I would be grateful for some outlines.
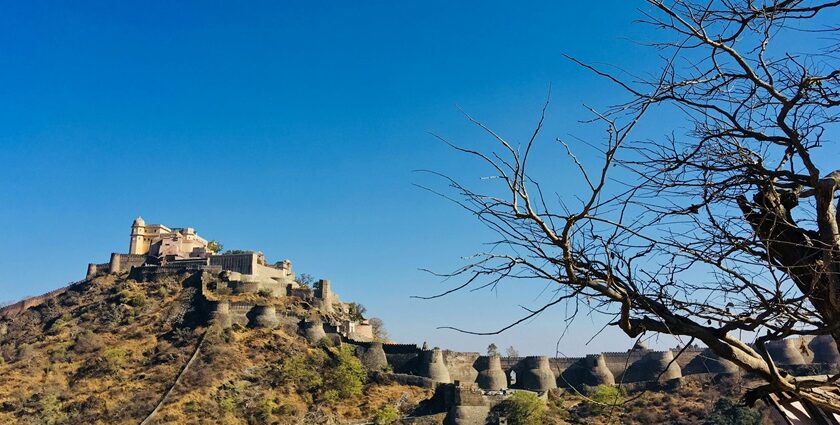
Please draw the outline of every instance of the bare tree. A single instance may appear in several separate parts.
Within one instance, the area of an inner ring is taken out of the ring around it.
[[[371,326],[374,339],[380,341],[388,341],[389,335],[384,325],[384,321],[378,317],[374,317],[368,320]]]
[[[831,411],[840,412],[840,396],[824,389],[840,377],[795,377],[779,369],[768,353],[766,343],[792,336],[828,334],[840,342],[840,237],[835,192],[840,184],[840,171],[830,169],[831,157],[824,154],[828,135],[837,130],[840,77],[836,28],[826,24],[837,18],[840,1],[772,0],[715,0],[707,2],[647,0],[642,22],[662,31],[652,46],[660,51],[664,62],[653,77],[628,77],[569,58],[608,80],[630,96],[629,102],[601,110],[591,109],[591,124],[604,126],[603,140],[585,143],[599,147],[601,162],[594,166],[576,156],[572,147],[560,141],[571,164],[580,170],[585,191],[573,198],[556,195],[552,180],[536,178],[527,166],[547,147],[536,143],[545,117],[546,107],[529,139],[518,146],[469,116],[494,142],[489,148],[452,147],[483,162],[491,171],[478,190],[444,175],[457,195],[443,194],[462,206],[499,235],[490,248],[450,275],[464,278],[464,282],[436,297],[466,288],[493,287],[501,282],[536,278],[551,282],[555,290],[551,299],[503,329],[478,334],[496,334],[560,303],[569,303],[573,315],[584,309],[608,315],[610,322],[632,338],[656,332],[704,342],[712,351],[767,382],[750,396],[786,391]],[[681,117],[671,134],[657,139],[638,139],[634,132],[650,113]]]
[[[519,353],[513,346],[509,346],[506,350],[506,353],[505,353],[507,357],[519,357]]]

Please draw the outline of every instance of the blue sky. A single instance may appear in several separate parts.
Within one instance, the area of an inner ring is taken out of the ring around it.
[[[531,2],[527,5],[496,1],[442,2],[234,2],[26,2],[6,2],[0,17],[0,220],[5,224],[0,252],[0,299],[10,301],[47,291],[83,277],[87,262],[106,262],[110,252],[127,250],[130,221],[139,214],[151,223],[195,227],[204,237],[221,240],[228,249],[262,249],[270,260],[291,259],[295,271],[330,279],[345,301],[356,300],[383,319],[395,340],[482,352],[491,341],[530,354],[553,354],[564,328],[562,307],[496,337],[470,337],[435,327],[453,325],[476,330],[492,330],[519,316],[518,304],[536,306],[543,284],[535,282],[430,301],[410,300],[409,295],[434,293],[447,285],[417,269],[449,270],[493,237],[460,209],[412,185],[431,183],[413,170],[426,168],[476,178],[480,172],[428,134],[434,132],[460,143],[485,139],[459,112],[459,106],[513,140],[527,140],[551,84],[552,98],[544,140],[591,133],[576,121],[588,117],[581,104],[603,105],[622,99],[615,89],[562,57],[566,53],[594,63],[618,64],[632,72],[655,71],[656,53],[634,43],[650,38],[649,29],[632,23],[642,2]],[[568,355],[627,349],[633,342],[612,329],[584,345],[605,319],[581,317],[564,336],[559,350]],[[565,162],[555,166],[556,177],[574,186],[578,179]]]

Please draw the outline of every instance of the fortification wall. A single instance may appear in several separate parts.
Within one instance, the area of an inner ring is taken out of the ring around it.
[[[419,371],[419,358],[421,351],[418,346],[411,344],[383,344],[383,350],[388,361],[389,366],[397,373],[412,374],[417,374]]]
[[[622,382],[623,376],[626,369],[632,364],[642,359],[650,351],[646,350],[641,351],[623,352],[606,352],[602,353],[606,365],[615,378],[616,382]]]
[[[119,273],[131,270],[132,267],[141,266],[146,262],[148,256],[140,254],[132,254],[112,253],[109,264],[109,273]]]
[[[30,308],[35,307],[45,302],[50,300],[67,291],[69,288],[78,283],[78,282],[72,284],[49,292],[41,295],[27,298],[1,308],[0,309],[0,317],[7,318],[11,318],[20,314]]]
[[[476,382],[479,372],[474,366],[476,362],[479,358],[480,354],[476,352],[457,352],[446,350],[443,353],[444,362],[448,370],[452,381],[471,382]]]
[[[216,266],[220,266],[222,270],[227,270],[249,275],[254,274],[256,269],[258,253],[245,253],[243,254],[229,254],[215,255],[210,257],[210,265]]]

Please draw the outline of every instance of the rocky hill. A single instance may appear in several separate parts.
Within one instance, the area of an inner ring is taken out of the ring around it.
[[[422,400],[432,397],[432,389],[372,381],[350,349],[328,338],[310,345],[294,326],[281,325],[273,329],[232,326],[226,329],[214,323],[202,309],[201,283],[195,274],[165,275],[142,283],[129,279],[126,273],[101,275],[73,285],[26,309],[9,309],[0,320],[0,424],[122,424],[205,423],[209,424],[284,423],[362,423],[396,409],[404,414],[415,410]],[[306,309],[300,300],[286,299],[287,310]]]
[[[0,309],[0,423],[7,424],[413,424],[483,424],[505,415],[509,423],[548,424],[656,423],[705,424],[723,396],[736,400],[744,384],[731,385],[714,374],[696,374],[656,384],[649,382],[615,385],[611,383],[562,389],[555,388],[553,371],[546,371],[548,390],[509,389],[498,358],[394,344],[360,342],[334,332],[325,333],[322,324],[346,321],[343,309],[318,307],[319,297],[274,295],[266,292],[233,294],[225,284],[226,273],[200,271],[154,274],[131,278],[127,272],[99,274],[71,286]],[[540,415],[514,419],[524,410],[514,402],[534,403]],[[523,369],[518,387],[527,386],[528,371]],[[527,365],[542,358],[523,358],[516,364]],[[502,389],[481,390],[482,385]],[[237,314],[234,307],[246,306]]]

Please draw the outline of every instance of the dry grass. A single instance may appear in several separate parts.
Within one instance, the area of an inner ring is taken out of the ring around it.
[[[367,418],[385,404],[400,403],[407,408],[432,395],[429,390],[395,385],[365,387],[362,395],[353,399],[327,402],[271,379],[270,369],[292,354],[315,355],[320,348],[309,347],[301,337],[278,330],[241,329],[222,331],[200,325],[193,328],[177,322],[178,313],[189,293],[181,280],[170,278],[142,284],[130,281],[124,275],[99,277],[7,322],[8,332],[0,341],[0,377],[0,423],[7,424],[137,424],[153,409],[191,355],[201,335],[210,332],[198,358],[155,418],[155,423],[200,424],[310,423],[330,418],[351,421]],[[291,304],[286,309],[305,311],[304,307]]]

